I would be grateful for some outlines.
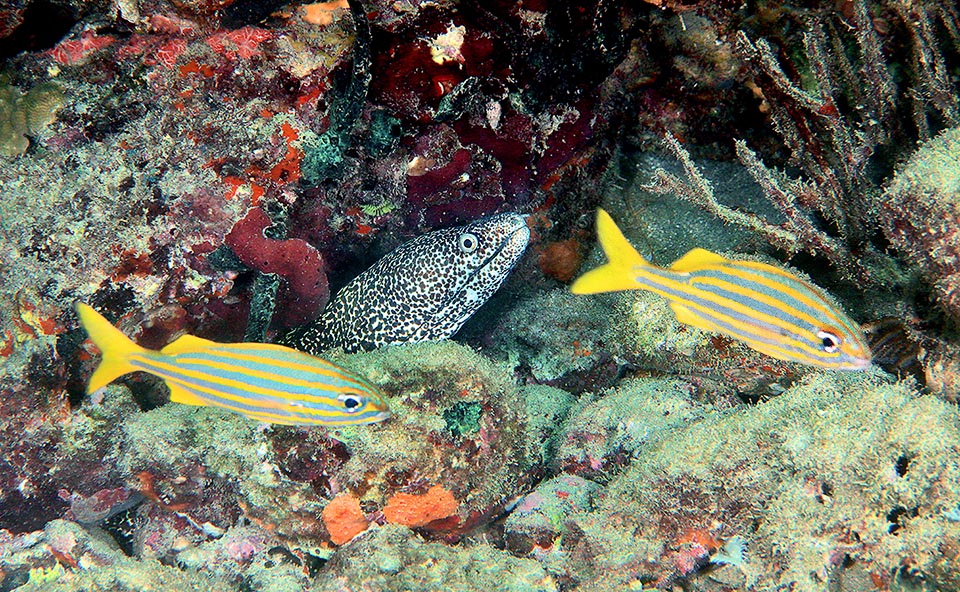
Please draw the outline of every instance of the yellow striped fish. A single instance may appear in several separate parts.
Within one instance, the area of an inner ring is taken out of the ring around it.
[[[871,365],[871,354],[860,327],[828,300],[821,289],[777,267],[759,262],[731,260],[706,250],[697,248],[690,251],[667,268],[660,268],[645,261],[626,239],[608,213],[600,209],[597,218],[598,238],[609,262],[584,274],[571,287],[572,293],[583,294],[638,289],[649,290],[666,298],[678,321],[709,331],[723,334],[739,340],[758,351],[778,359],[799,362],[832,369],[863,370]]]
[[[148,350],[137,345],[87,304],[78,303],[77,310],[82,324],[103,355],[103,359],[90,378],[87,394],[96,391],[122,375],[135,371],[144,371],[162,378],[170,389],[171,401],[189,405],[221,407],[260,421],[276,424],[336,426],[371,423],[386,419],[390,415],[386,402],[378,389],[363,379],[327,361],[279,345],[255,343],[222,344],[187,335],[180,337],[159,351]]]

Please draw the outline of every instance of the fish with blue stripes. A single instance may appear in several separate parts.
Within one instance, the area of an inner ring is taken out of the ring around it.
[[[77,309],[82,325],[104,356],[88,382],[87,393],[93,393],[122,375],[136,371],[144,371],[162,378],[169,388],[171,401],[188,405],[221,407],[260,421],[274,424],[338,426],[373,423],[384,420],[390,415],[386,401],[377,388],[362,378],[325,360],[280,345],[257,343],[223,344],[188,335],[182,336],[158,351],[141,348],[87,304],[77,303]]]
[[[584,274],[572,284],[571,291],[577,295],[634,289],[647,290],[665,297],[678,321],[707,331],[720,333],[741,341],[755,350],[775,358],[839,370],[863,370],[871,366],[871,354],[861,328],[831,301],[821,289],[793,274],[774,266],[754,261],[732,260],[696,247],[665,269],[646,262],[625,237],[606,211],[599,209],[597,217],[598,238],[609,262]]]

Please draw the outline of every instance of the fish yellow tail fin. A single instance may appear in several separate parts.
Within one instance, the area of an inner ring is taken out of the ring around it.
[[[578,294],[587,294],[634,289],[638,287],[631,269],[637,266],[649,265],[624,236],[608,213],[602,209],[598,209],[596,225],[599,241],[608,259],[607,263],[584,274],[571,285],[571,292]]]
[[[76,308],[82,325],[96,345],[102,352],[102,360],[90,378],[87,388],[87,394],[93,393],[122,375],[138,370],[129,361],[130,355],[138,353],[147,353],[147,350],[137,345],[91,307],[82,303],[77,303]]]

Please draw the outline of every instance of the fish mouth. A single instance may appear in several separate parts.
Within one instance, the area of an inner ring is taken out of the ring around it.
[[[388,410],[384,410],[374,415],[369,418],[369,422],[372,423],[383,421],[387,419],[391,416],[391,412]]]
[[[866,370],[872,366],[872,358],[856,358],[851,363],[852,367],[857,370]]]

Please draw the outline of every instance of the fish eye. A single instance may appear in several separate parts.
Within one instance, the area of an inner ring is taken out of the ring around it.
[[[834,353],[839,347],[841,343],[841,338],[837,335],[828,331],[822,330],[817,333],[817,338],[821,340],[821,346],[823,351],[827,353]]]
[[[358,411],[363,407],[364,399],[358,395],[352,394],[345,394],[338,396],[338,400],[343,404],[345,411],[350,412],[354,412]]]
[[[458,246],[463,253],[468,254],[476,250],[479,244],[479,240],[477,236],[472,233],[466,232],[459,235]]]

